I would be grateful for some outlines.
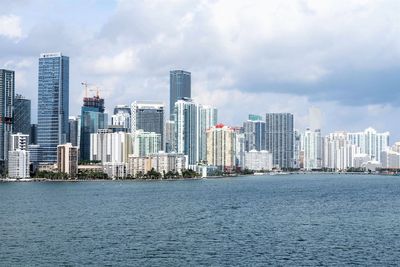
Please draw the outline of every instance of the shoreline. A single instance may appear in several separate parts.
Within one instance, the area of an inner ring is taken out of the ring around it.
[[[114,182],[119,181],[128,182],[126,181],[134,182],[155,181],[153,182],[168,181],[187,181],[194,180],[215,179],[234,178],[238,177],[255,176],[253,177],[262,176],[276,176],[299,175],[352,175],[375,176],[400,176],[396,174],[374,173],[350,172],[290,172],[278,173],[268,172],[270,173],[244,174],[221,176],[198,177],[192,178],[183,178],[161,179],[124,179],[77,179],[59,180],[55,180],[44,178],[27,178],[23,179],[5,178],[0,178],[0,183],[19,182],[75,182]]]

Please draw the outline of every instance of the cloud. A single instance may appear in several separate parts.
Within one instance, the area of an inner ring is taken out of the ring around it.
[[[17,41],[23,37],[20,17],[13,15],[1,15],[0,18],[0,36],[3,36],[10,39]]]
[[[137,66],[139,62],[138,57],[137,59],[136,50],[128,48],[112,56],[102,56],[94,61],[91,65],[86,67],[90,68],[93,67],[93,71],[98,74],[106,74],[111,75],[115,74],[122,75],[133,72]]]
[[[14,62],[9,66],[21,73],[17,86],[28,95],[33,95],[33,107],[36,100],[37,76],[37,57],[41,52],[60,51],[70,57],[70,96],[82,96],[81,81],[87,81],[100,87],[110,111],[115,104],[128,104],[133,101],[151,99],[168,103],[169,81],[169,69],[185,69],[192,72],[193,95],[199,103],[217,105],[222,122],[239,125],[251,113],[263,114],[268,111],[285,111],[295,113],[297,128],[308,127],[308,106],[318,106],[329,123],[324,124],[325,130],[361,128],[371,126],[381,127],[385,125],[400,136],[400,130],[393,123],[400,113],[396,106],[400,99],[398,87],[400,83],[400,18],[397,13],[400,8],[400,2],[395,0],[380,1],[334,1],[302,0],[286,2],[269,0],[260,1],[222,0],[158,0],[142,1],[120,0],[114,3],[101,1],[88,1],[80,6],[74,1],[55,1],[42,0],[31,4],[13,4],[12,15],[2,15],[0,18],[12,16],[23,19],[27,28],[7,36],[0,30],[0,62]],[[78,114],[82,100],[76,97],[70,100],[72,114]],[[42,18],[35,15],[39,11],[50,15]],[[60,17],[57,10],[65,10]],[[21,30],[21,20],[17,24]],[[32,63],[24,65],[24,60]]]

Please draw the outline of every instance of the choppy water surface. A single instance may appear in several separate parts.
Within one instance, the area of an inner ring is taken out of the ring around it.
[[[43,265],[144,266],[224,266],[241,265],[245,266],[284,265],[394,265],[400,264],[400,177],[337,175],[290,175],[284,176],[249,177],[187,181],[137,182],[27,183],[0,183],[0,266],[29,265]]]

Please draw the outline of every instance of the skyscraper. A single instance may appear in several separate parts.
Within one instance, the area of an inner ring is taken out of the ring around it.
[[[0,119],[1,117],[0,124],[0,173],[4,173],[6,167],[6,163],[8,156],[9,144],[10,136],[12,132],[13,128],[13,113],[14,105],[15,83],[15,75],[14,71],[2,69],[0,69]]]
[[[245,138],[245,148],[246,152],[253,150],[261,151],[266,149],[266,142],[265,127],[266,125],[261,116],[255,115],[250,114],[248,119],[247,121],[243,123],[244,134]]]
[[[198,113],[199,111],[198,119],[199,117],[198,126],[198,132],[199,130],[198,137],[198,143],[199,141],[198,147],[199,161],[206,161],[207,155],[207,135],[206,131],[213,126],[217,125],[218,116],[218,112],[216,108],[206,105],[199,105]]]
[[[131,106],[131,130],[133,134],[138,130],[142,130],[145,132],[153,132],[161,135],[161,149],[165,148],[164,147],[164,104],[160,102],[144,101],[134,101]]]
[[[111,125],[116,126],[120,126],[123,130],[127,132],[131,132],[131,108],[127,105],[117,105],[114,109],[114,113],[111,117]]]
[[[65,144],[59,145],[57,149],[57,164],[58,170],[59,172],[68,174],[71,178],[75,178],[78,173],[78,161],[79,149],[77,146],[73,146],[70,142]]]
[[[17,94],[15,97],[14,102],[14,109],[13,132],[16,133],[30,134],[31,128],[31,100],[25,98],[21,95]]]
[[[172,70],[174,71],[170,71],[170,114],[171,120],[173,120],[172,115],[174,114],[174,110],[176,101],[186,97],[187,98],[191,98],[191,73],[186,71],[180,70]]]
[[[168,153],[175,151],[175,121],[169,120],[167,120],[165,124],[165,151]]]
[[[9,156],[8,161],[8,171],[9,177],[14,178],[29,178],[30,174],[29,172],[30,154],[28,150],[29,139],[29,135],[19,133],[11,135],[10,142],[10,150],[8,153]]]
[[[80,140],[79,141],[80,133],[80,117],[78,116],[70,116],[69,119],[69,125],[68,129],[67,142],[72,144],[72,146],[79,146]]]
[[[38,125],[36,124],[31,124],[30,133],[30,143],[33,144],[37,144],[37,137]]]
[[[273,165],[279,165],[280,168],[292,168],[294,163],[294,119],[292,114],[288,113],[266,113],[266,150],[272,153],[273,157]]]
[[[190,99],[184,99],[178,100],[175,104],[175,147],[176,147],[175,151],[178,153],[182,153],[188,156],[188,164],[193,165],[197,163],[199,159],[198,156],[198,112],[199,106]]]
[[[322,152],[323,148],[323,144],[321,135],[321,131],[318,129],[314,130],[306,129],[302,137],[302,141],[304,150],[304,169],[309,170],[322,168],[323,160],[323,154]]]
[[[84,97],[83,101],[83,105],[81,109],[81,122],[80,147],[80,160],[90,160],[90,145],[91,139],[90,135],[96,133],[100,129],[106,129],[108,125],[108,117],[106,113],[104,113],[105,109],[104,104],[104,100],[98,96],[91,97]]]
[[[223,171],[231,171],[235,164],[235,133],[233,129],[222,124],[218,124],[215,126],[213,126],[207,130],[207,163],[211,165],[219,167]]]
[[[57,160],[57,146],[66,142],[66,138],[68,129],[69,105],[69,58],[59,53],[45,53],[40,55],[39,62],[38,89],[38,133],[37,140],[42,152],[42,162],[49,163],[55,163]]]
[[[370,157],[371,160],[375,160],[379,162],[380,160],[380,153],[388,149],[389,147],[389,141],[390,133],[388,132],[379,133],[373,128],[369,127],[362,132],[350,133],[347,134],[349,141],[353,144],[361,148],[361,153],[366,154]]]

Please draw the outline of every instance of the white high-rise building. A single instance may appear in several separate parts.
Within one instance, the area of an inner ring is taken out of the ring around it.
[[[381,158],[381,162],[382,168],[393,169],[399,169],[400,167],[400,153],[389,149],[385,151],[382,151],[380,156]]]
[[[205,161],[207,156],[207,138],[206,131],[213,126],[217,124],[218,117],[217,113],[217,109],[213,107],[205,105],[199,105],[198,113],[198,124],[199,122],[198,131],[198,142],[199,146],[198,147],[198,154],[199,152],[198,160],[201,161]]]
[[[29,168],[29,162],[30,164],[29,156],[29,152],[25,150],[17,149],[16,150],[8,152],[8,176],[11,178],[15,178],[19,179],[28,178],[30,177]]]
[[[245,161],[245,134],[243,133],[236,133],[235,138],[235,165],[238,167],[242,169],[244,169]]]
[[[176,149],[174,150],[178,153],[183,154],[188,156],[188,161],[189,165],[196,165],[199,160],[199,129],[198,131],[199,125],[199,115],[199,105],[190,99],[183,99],[176,101],[174,111],[175,127],[175,143]]]
[[[265,150],[260,151],[254,150],[252,150],[248,152],[245,152],[245,162],[244,167],[247,169],[256,171],[260,171],[262,170],[267,171],[272,170],[273,166],[273,162],[272,153],[269,152]]]
[[[235,165],[235,150],[234,152],[235,144],[235,133],[232,128],[225,126],[221,124],[216,125],[207,130],[207,163],[210,165],[216,166],[224,170],[232,170]]]
[[[13,151],[18,150],[16,149],[24,150],[28,150],[29,140],[29,135],[20,133],[16,133],[18,134],[13,134],[11,135],[10,146],[10,150]]]
[[[188,156],[189,165],[194,165],[202,161],[205,161],[207,157],[207,137],[206,130],[217,124],[217,117],[218,112],[216,108],[210,106],[197,104],[191,99],[185,98],[177,101],[175,104],[174,122],[175,128],[174,132],[175,136],[174,140],[175,150],[178,153],[182,153]]]
[[[28,150],[29,139],[29,135],[18,133],[16,134],[12,134],[10,140],[10,151],[8,151],[8,176],[11,178],[29,178],[30,176],[29,168],[30,162],[30,153]]]
[[[112,132],[106,129],[100,129],[97,133],[91,134],[90,139],[90,160],[97,160],[103,163],[110,162],[127,163],[128,159],[128,155],[132,153],[132,136],[130,133],[120,132]]]
[[[385,151],[389,148],[389,136],[390,136],[389,132],[377,133],[377,131],[370,127],[362,132],[348,133],[348,139],[350,143],[357,146],[361,149],[361,153],[365,153],[369,156],[371,160],[380,162],[380,152]]]
[[[307,129],[302,136],[302,140],[304,155],[303,161],[304,163],[304,169],[309,170],[322,168],[322,155],[323,157],[322,149],[323,151],[321,132],[319,129],[313,130]]]
[[[131,120],[130,109],[128,106],[124,105],[119,105],[115,107],[114,111],[114,115],[111,116],[111,125],[117,126],[121,126],[122,128],[126,129],[127,132],[130,132],[131,126]]]
[[[337,170],[346,170],[347,168],[354,167],[354,159],[353,161],[354,156],[361,153],[361,149],[357,146],[351,143],[348,139],[347,132],[336,132],[332,133],[325,137],[324,144],[324,167]]]
[[[137,130],[132,134],[133,142],[133,155],[141,157],[146,156],[150,154],[157,153],[162,150],[161,149],[161,135],[157,133],[153,132],[145,132],[141,130]]]

